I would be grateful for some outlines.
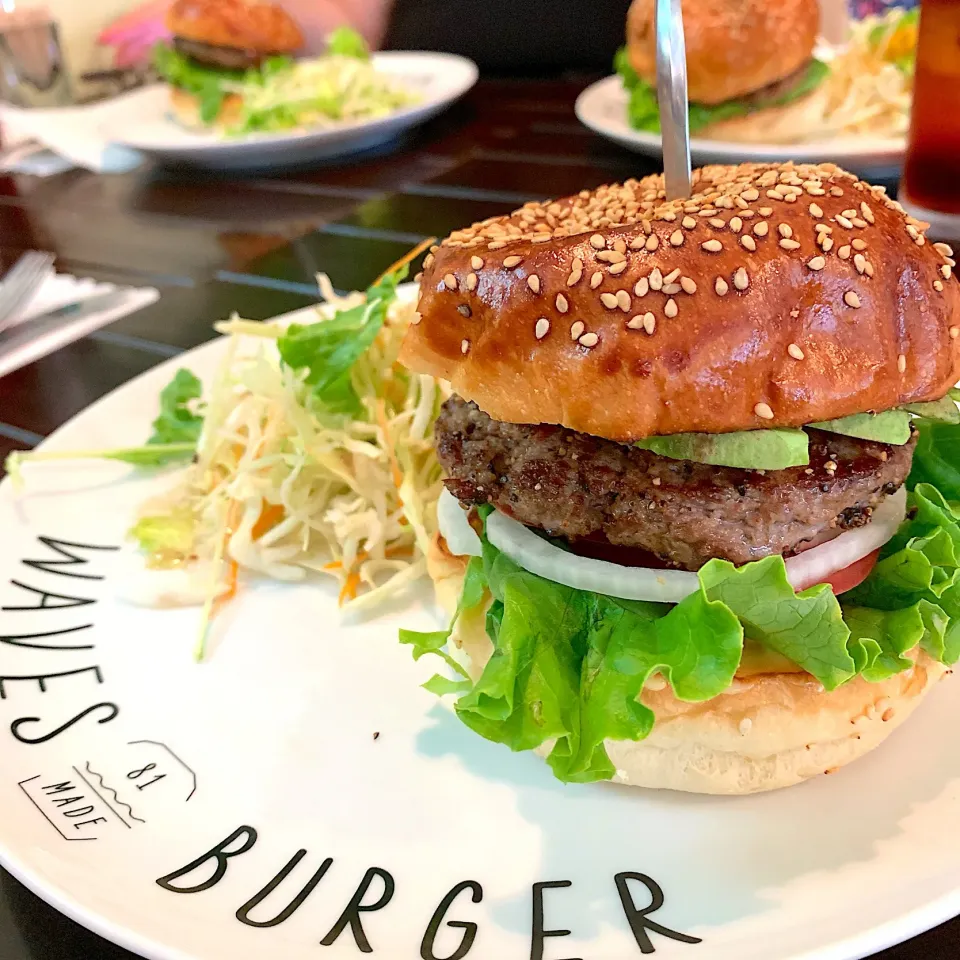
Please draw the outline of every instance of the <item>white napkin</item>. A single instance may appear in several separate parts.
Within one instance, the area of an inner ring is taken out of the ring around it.
[[[48,176],[79,166],[98,173],[123,173],[139,167],[144,159],[137,152],[110,142],[102,132],[104,118],[115,109],[115,99],[89,105],[43,109],[26,109],[0,103],[0,121],[6,153],[0,160],[1,170]]]
[[[120,287],[88,278],[77,278],[67,274],[57,274],[52,267],[47,277],[34,296],[19,312],[12,326],[0,335],[0,377],[40,358],[158,300],[160,295],[155,288]],[[44,331],[43,335],[35,338],[30,337],[30,322],[53,310],[115,290],[125,294],[121,302],[111,304],[107,309],[73,320],[66,318],[54,329]]]

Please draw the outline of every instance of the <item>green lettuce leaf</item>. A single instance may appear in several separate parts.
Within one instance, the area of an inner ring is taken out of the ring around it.
[[[294,370],[306,370],[305,382],[312,387],[312,398],[331,413],[355,416],[362,414],[363,408],[351,378],[351,369],[361,355],[369,349],[383,325],[389,308],[396,298],[396,288],[408,274],[408,267],[404,267],[394,273],[388,274],[367,290],[364,303],[338,312],[330,318],[306,325],[292,324],[276,343],[283,362]]]
[[[922,418],[940,421],[953,424],[960,424],[960,411],[955,400],[949,395],[934,401],[905,404],[901,409]]]
[[[227,92],[224,86],[225,82],[240,83],[244,77],[244,71],[222,69],[200,64],[166,43],[159,43],[154,47],[153,58],[154,66],[161,78],[171,84],[196,96],[199,102],[201,122],[210,125],[217,118]]]
[[[327,39],[327,50],[329,54],[351,57],[362,60],[369,60],[370,54],[366,41],[357,31],[345,26],[341,26],[334,30]]]
[[[927,482],[937,488],[945,498],[951,501],[960,501],[960,425],[923,420],[917,424],[919,433],[908,483],[909,488]]]
[[[767,97],[753,96],[746,100],[734,99],[711,105],[693,102],[689,103],[689,126],[691,135],[713,123],[746,115],[764,109],[786,105],[812,92],[826,78],[830,68],[820,60],[812,59],[796,83],[788,89]],[[661,131],[656,89],[638,76],[630,64],[625,48],[620,48],[614,58],[614,70],[621,78],[628,95],[628,120],[632,128],[653,133]]]

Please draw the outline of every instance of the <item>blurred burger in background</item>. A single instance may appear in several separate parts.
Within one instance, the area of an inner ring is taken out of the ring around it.
[[[682,10],[686,45],[691,134],[717,139],[741,141],[773,141],[795,137],[797,128],[807,126],[806,113],[822,110],[812,101],[829,73],[829,67],[813,55],[820,28],[819,0],[686,0]],[[656,91],[656,41],[654,15],[655,0],[634,0],[628,13],[626,43],[617,56],[616,67],[630,95],[629,118],[633,128],[659,133],[660,123]]]
[[[236,89],[248,79],[251,72],[263,75],[291,65],[291,57],[303,46],[303,37],[298,26],[281,7],[273,3],[238,0],[176,0],[169,9],[166,22],[172,36],[171,42],[158,45],[155,52],[155,64],[162,77],[170,83],[173,109],[179,121],[189,127],[229,127],[239,121],[243,105],[242,95]]]

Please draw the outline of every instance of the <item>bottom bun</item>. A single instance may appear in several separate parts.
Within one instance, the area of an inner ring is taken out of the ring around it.
[[[229,94],[225,96],[217,117],[210,123],[205,123],[201,118],[200,100],[197,96],[177,87],[170,87],[171,105],[174,117],[180,125],[190,130],[207,131],[212,129],[223,130],[236,125],[242,116],[243,100],[239,94]]]
[[[639,697],[655,713],[656,721],[650,736],[641,741],[606,741],[606,750],[617,771],[613,783],[712,794],[747,794],[790,786],[821,774],[831,774],[875,748],[914,711],[926,693],[948,670],[920,650],[914,650],[915,666],[881,683],[870,683],[858,676],[831,693],[807,673],[768,673],[736,678],[724,693],[706,702],[689,703],[678,700],[660,675],[651,679]],[[455,610],[467,560],[451,555],[438,534],[426,559],[441,602],[448,611]],[[459,619],[451,639],[467,656],[475,680],[494,651],[485,629],[484,610]],[[553,747],[549,742],[536,751],[544,757]]]
[[[810,139],[812,134],[820,134],[827,103],[822,84],[816,91],[789,104],[761,109],[747,115],[711,123],[697,131],[698,138],[744,143],[765,143],[788,144]]]

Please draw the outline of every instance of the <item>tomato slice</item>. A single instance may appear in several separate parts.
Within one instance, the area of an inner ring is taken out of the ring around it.
[[[859,560],[825,578],[823,582],[829,584],[836,595],[846,592],[857,586],[865,580],[876,564],[880,550],[878,549]]]

